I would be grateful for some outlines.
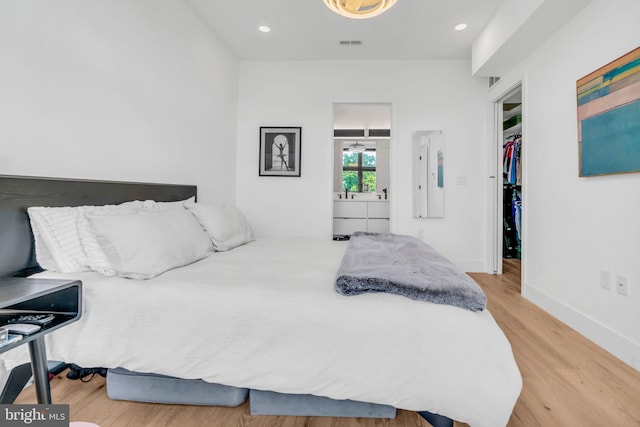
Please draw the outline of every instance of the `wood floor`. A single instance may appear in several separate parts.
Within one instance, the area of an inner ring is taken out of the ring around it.
[[[505,268],[505,275],[471,274],[487,293],[489,309],[511,343],[523,380],[523,389],[508,425],[514,427],[554,426],[571,427],[598,426],[615,427],[640,426],[640,373],[617,359],[520,296],[519,281],[515,269]],[[114,401],[107,398],[104,379],[98,376],[86,383],[65,379],[64,373],[51,380],[53,402],[69,403],[71,420],[95,422],[102,427],[235,427],[408,427],[429,426],[417,414],[400,410],[395,420],[310,417],[250,417],[248,403],[235,408],[164,405]],[[21,394],[16,403],[35,403],[34,387],[30,387]],[[456,422],[456,427],[466,426]]]
[[[503,279],[519,293],[521,292],[521,259],[515,258],[503,258]]]

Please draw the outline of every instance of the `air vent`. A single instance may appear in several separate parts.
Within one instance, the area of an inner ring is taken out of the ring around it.
[[[347,46],[354,45],[358,46],[363,44],[364,43],[360,40],[340,40],[339,43],[340,46]]]

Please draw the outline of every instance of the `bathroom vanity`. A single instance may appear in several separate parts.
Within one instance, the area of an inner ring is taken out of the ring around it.
[[[348,236],[357,231],[380,232],[390,232],[390,217],[389,200],[380,199],[368,200],[349,199],[345,200],[333,200],[333,236]]]

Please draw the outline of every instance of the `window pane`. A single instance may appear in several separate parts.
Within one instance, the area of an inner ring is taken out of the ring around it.
[[[372,171],[363,171],[362,175],[363,181],[363,191],[375,192],[376,190],[376,172]]]
[[[362,160],[363,166],[368,167],[375,167],[376,165],[376,153],[374,152],[364,152],[362,155]]]
[[[343,152],[343,167],[348,166],[357,167],[358,165],[358,153],[352,152]]]
[[[343,171],[343,191],[346,187],[349,192],[357,192],[358,188],[358,173],[355,171]]]

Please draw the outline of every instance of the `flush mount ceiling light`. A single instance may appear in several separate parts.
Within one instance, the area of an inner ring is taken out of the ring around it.
[[[364,19],[377,16],[389,9],[398,1],[396,0],[324,0],[327,7],[336,13],[348,18],[357,19]]]
[[[349,153],[350,152],[361,153],[365,151],[366,149],[366,147],[364,145],[357,142],[353,143],[355,144],[351,144],[348,148]]]
[[[468,24],[462,23],[459,24],[455,25],[454,29],[457,31],[461,31],[466,29]]]
[[[270,27],[269,27],[265,25],[260,25],[258,28],[258,30],[264,33],[267,33],[271,31]]]

